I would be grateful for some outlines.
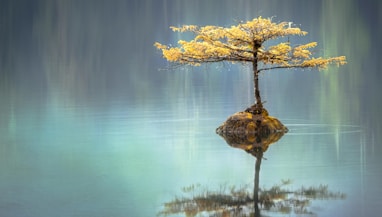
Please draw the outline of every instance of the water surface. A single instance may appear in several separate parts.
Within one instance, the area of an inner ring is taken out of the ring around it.
[[[309,209],[318,216],[379,216],[381,211],[381,129],[380,64],[377,51],[381,20],[376,14],[380,4],[372,1],[319,1],[309,4],[298,0],[280,4],[277,0],[265,4],[259,1],[235,3],[228,1],[219,4],[185,1],[80,1],[2,1],[1,6],[0,99],[0,215],[10,217],[47,216],[154,216],[163,208],[163,204],[182,194],[182,187],[197,184],[213,190],[224,184],[241,186],[253,184],[255,158],[241,150],[230,147],[222,138],[215,134],[215,129],[232,114],[245,109],[254,103],[251,73],[245,66],[225,64],[169,70],[159,70],[167,65],[152,45],[156,41],[173,44],[181,37],[168,29],[169,25],[199,24],[232,25],[235,19],[246,20],[260,15],[267,17],[275,15],[281,20],[292,20],[310,33],[305,40],[313,40],[322,45],[322,56],[347,55],[349,64],[340,68],[331,68],[324,72],[295,70],[274,72],[261,75],[260,86],[262,97],[270,114],[280,119],[290,130],[280,141],[270,146],[261,165],[260,186],[269,187],[285,179],[292,179],[291,189],[306,186],[328,185],[329,189],[345,193],[347,197],[343,200],[313,201]],[[307,10],[299,10],[302,3]],[[272,217],[280,214],[266,213]]]

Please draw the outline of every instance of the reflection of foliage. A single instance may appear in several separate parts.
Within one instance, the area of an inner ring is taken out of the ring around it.
[[[308,208],[310,204],[311,200],[338,199],[345,199],[346,195],[340,192],[333,192],[329,190],[327,185],[320,185],[316,187],[302,187],[296,190],[292,191],[285,189],[286,185],[290,184],[290,180],[286,180],[282,184],[273,186],[268,190],[264,190],[260,192],[260,205],[262,205],[263,209],[269,211],[286,213],[307,214],[313,214]]]
[[[173,214],[180,213],[184,213],[188,216],[194,216],[201,212],[222,213],[229,213],[240,207],[244,204],[249,204],[252,200],[250,196],[250,192],[246,191],[246,187],[238,189],[234,187],[230,187],[228,190],[226,186],[221,186],[219,190],[215,191],[211,191],[206,189],[200,189],[200,185],[196,186],[193,185],[189,187],[183,188],[183,192],[187,194],[191,194],[191,198],[176,198],[172,201],[165,204],[165,210],[158,214],[166,216]]]
[[[183,197],[178,197],[171,201],[164,204],[164,210],[158,213],[159,216],[168,216],[183,213],[187,216],[195,216],[199,214],[216,217],[221,216],[254,216],[253,199],[249,190],[249,186],[244,186],[239,188],[233,187],[221,186],[217,191],[211,191],[198,185],[193,185],[182,189],[187,196]],[[286,186],[291,184],[290,180],[283,180],[281,184],[277,184],[268,189],[260,189],[259,194],[259,205],[262,210],[270,212],[278,212],[290,214],[292,213],[299,214],[314,214],[309,210],[309,206],[312,200],[345,199],[345,194],[338,192],[331,192],[326,185],[320,185],[317,187],[312,186],[307,188],[303,187],[296,190],[289,190]]]

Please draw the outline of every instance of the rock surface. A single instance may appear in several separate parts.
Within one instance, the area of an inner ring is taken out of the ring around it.
[[[269,116],[267,110],[261,107],[259,108],[253,109],[254,107],[251,109],[247,109],[246,111],[238,112],[229,117],[223,124],[216,129],[216,133],[223,137],[229,145],[238,148],[240,148],[250,153],[254,151],[256,152],[260,151],[265,152],[270,144],[278,141],[288,130],[276,117]]]

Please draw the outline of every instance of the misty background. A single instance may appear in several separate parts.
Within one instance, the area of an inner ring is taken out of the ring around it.
[[[378,216],[381,209],[381,160],[382,82],[380,54],[381,47],[382,3],[374,0],[264,1],[231,1],[211,0],[207,1],[143,0],[1,0],[0,5],[0,178],[0,215],[12,216],[152,216],[184,186],[195,183],[217,186],[221,183],[248,184],[253,178],[253,158],[238,150],[232,149],[213,131],[229,116],[248,107],[254,103],[251,69],[245,65],[224,63],[166,70],[168,64],[153,45],[157,41],[164,44],[176,44],[179,39],[190,39],[188,35],[172,32],[168,27],[186,24],[230,26],[259,16],[272,17],[272,21],[291,21],[309,34],[304,37],[282,38],[296,44],[317,41],[317,56],[346,56],[348,64],[339,68],[331,67],[327,71],[307,70],[274,70],[260,75],[260,89],[264,105],[272,116],[279,118],[291,131],[264,155],[270,160],[262,165],[261,183],[270,185],[283,178],[292,178],[297,186],[323,183],[350,195],[348,200],[327,208],[318,216],[330,216],[335,212],[339,216]]]

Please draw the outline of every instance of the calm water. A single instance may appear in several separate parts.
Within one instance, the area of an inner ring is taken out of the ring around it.
[[[280,119],[290,130],[280,141],[270,146],[261,165],[260,187],[270,187],[284,179],[292,179],[291,189],[307,186],[327,185],[331,191],[346,193],[346,200],[314,200],[308,209],[318,216],[380,216],[382,210],[381,105],[381,65],[378,53],[381,19],[378,14],[381,4],[373,1],[317,1],[309,4],[304,1],[291,1],[287,4],[274,1],[267,3],[243,1],[239,3],[208,1],[107,1],[1,1],[0,111],[0,216],[19,217],[81,216],[86,217],[154,216],[163,208],[163,204],[183,194],[181,188],[195,184],[213,190],[224,184],[240,186],[253,184],[255,158],[241,150],[230,147],[222,138],[215,134],[215,129],[229,116],[250,106],[254,102],[250,70],[240,65],[212,65],[204,67],[169,70],[159,70],[167,65],[152,45],[156,41],[173,44],[182,36],[172,33],[167,27],[171,25],[190,24],[202,24],[231,25],[235,19],[250,19],[259,15],[266,17],[277,15],[277,19],[294,21],[310,33],[306,40],[313,40],[322,45],[322,56],[347,55],[349,65],[322,72],[293,70],[272,72],[260,76],[261,95],[270,114]],[[284,216],[279,213],[265,213],[269,216]],[[307,8],[301,12],[298,6]]]

